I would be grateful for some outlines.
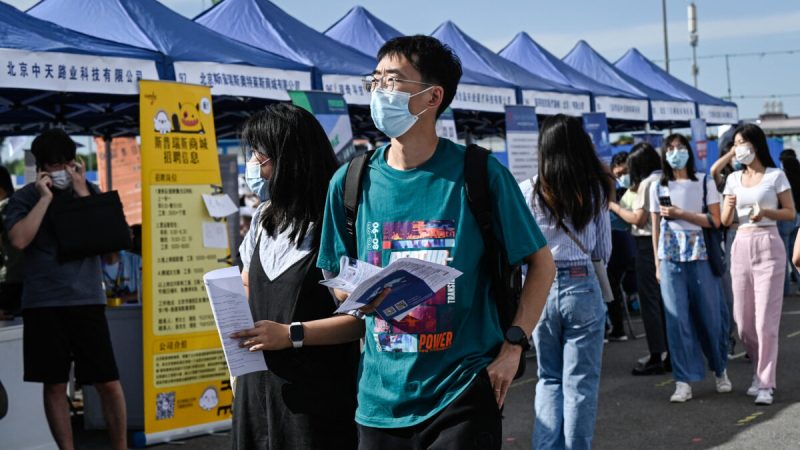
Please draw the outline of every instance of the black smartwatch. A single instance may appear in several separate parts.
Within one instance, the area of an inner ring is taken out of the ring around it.
[[[512,326],[506,331],[504,336],[505,340],[511,344],[522,346],[523,352],[530,350],[530,345],[528,337],[522,328],[518,326]]]
[[[289,328],[289,337],[292,342],[293,348],[297,349],[303,347],[304,334],[304,330],[302,322],[292,322]]]

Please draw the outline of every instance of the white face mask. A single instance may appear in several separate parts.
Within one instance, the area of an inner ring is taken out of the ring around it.
[[[744,165],[748,165],[752,163],[755,158],[755,153],[752,148],[748,145],[740,145],[735,148],[735,159],[739,162]]]
[[[53,187],[60,190],[64,190],[71,185],[72,181],[70,174],[65,170],[50,172],[50,176],[53,183]]]

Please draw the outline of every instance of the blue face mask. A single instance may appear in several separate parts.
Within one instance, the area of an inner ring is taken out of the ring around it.
[[[623,188],[630,188],[630,175],[628,174],[624,174],[619,177],[618,182],[620,187]]]
[[[370,104],[371,116],[376,128],[392,139],[403,135],[415,124],[419,116],[425,112],[427,108],[415,116],[409,111],[408,106],[411,97],[421,94],[432,88],[433,86],[413,95],[409,93],[400,91],[389,91],[382,88],[377,88],[372,91]]]
[[[679,149],[681,150],[671,151],[667,152],[666,158],[668,163],[670,167],[676,170],[684,169],[689,159],[689,154],[687,149]]]
[[[261,201],[263,202],[269,199],[269,180],[266,180],[261,177],[261,165],[256,162],[252,163],[248,162],[246,166],[245,179],[246,182],[251,191],[258,196]]]

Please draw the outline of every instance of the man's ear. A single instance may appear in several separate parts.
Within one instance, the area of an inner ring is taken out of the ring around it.
[[[431,93],[427,106],[432,109],[436,109],[440,106],[444,99],[444,88],[440,86],[432,86]]]

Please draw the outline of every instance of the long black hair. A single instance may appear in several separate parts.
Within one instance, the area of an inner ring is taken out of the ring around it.
[[[781,158],[783,170],[788,180],[791,187],[792,194],[796,207],[800,206],[800,163],[794,154],[794,150],[789,150],[791,153],[789,157],[783,157]]]
[[[337,161],[328,137],[320,124],[310,112],[288,103],[277,103],[268,106],[248,119],[243,126],[241,133],[242,143],[249,149],[271,159],[273,170],[269,186],[270,205],[261,212],[261,223],[268,235],[273,236],[292,227],[288,238],[300,247],[313,222],[314,228],[314,246],[318,245],[329,181],[338,167]]]
[[[697,181],[695,174],[694,157],[690,142],[684,135],[675,133],[670,135],[665,139],[661,154],[662,176],[660,181],[660,185],[667,186],[669,181],[674,181],[675,179],[674,171],[667,161],[667,151],[672,145],[673,141],[677,140],[681,145],[687,149],[689,157],[685,168],[687,171],[688,178],[693,181]]]
[[[766,135],[760,127],[751,123],[739,125],[734,132],[734,140],[736,135],[741,135],[742,139],[751,144],[755,151],[756,156],[764,167],[777,167],[769,152]]]
[[[634,192],[638,192],[639,186],[643,180],[650,176],[654,172],[661,169],[661,160],[658,153],[650,143],[644,142],[640,142],[633,147],[627,159],[628,171],[631,181],[631,188]]]
[[[598,158],[590,138],[583,128],[581,121],[576,118],[560,114],[544,119],[539,136],[539,175],[534,188],[535,193],[547,207],[557,221],[569,220],[576,230],[580,231],[607,206],[613,183],[613,178]]]

